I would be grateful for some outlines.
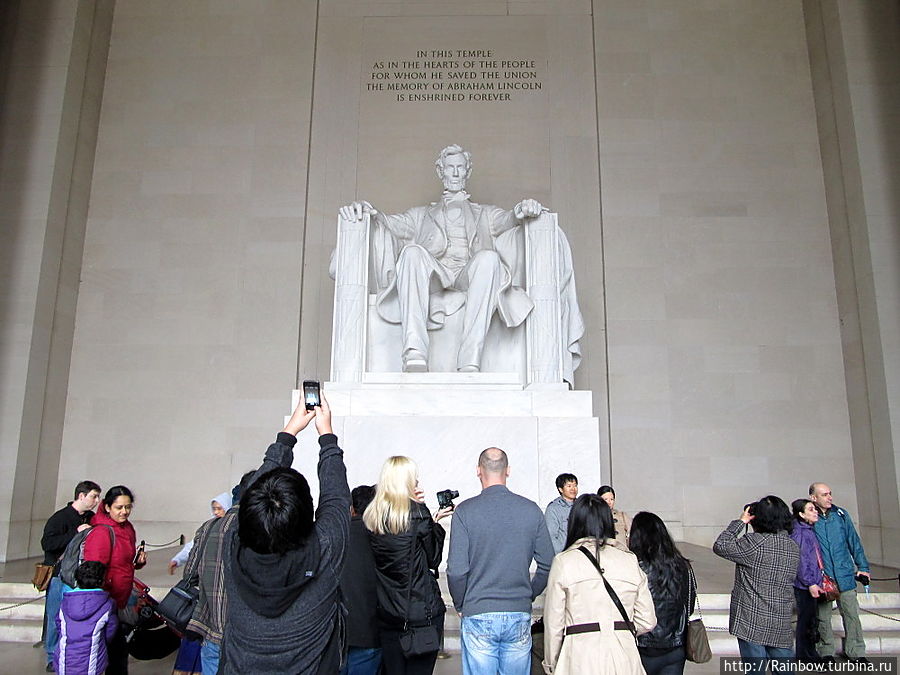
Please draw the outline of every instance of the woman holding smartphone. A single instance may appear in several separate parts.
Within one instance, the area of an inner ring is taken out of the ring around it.
[[[125,634],[130,627],[122,621],[122,611],[128,606],[134,579],[134,571],[143,567],[147,561],[143,546],[136,547],[136,531],[129,521],[133,506],[133,494],[127,487],[120,485],[109,489],[91,521],[92,530],[84,541],[84,560],[101,561],[107,568],[106,580],[103,587],[115,601],[120,614],[119,628],[109,648],[109,663],[106,673],[112,675],[127,673],[128,655]]]
[[[406,654],[401,645],[401,636],[405,625],[433,626],[439,636],[443,630],[445,608],[434,572],[441,562],[445,531],[438,521],[451,513],[452,506],[438,510],[433,518],[424,502],[423,492],[418,489],[418,473],[416,464],[409,457],[395,456],[387,459],[382,469],[374,498],[363,514],[363,521],[368,531],[376,568],[379,628],[385,672],[395,675],[429,674],[433,672],[438,649],[422,654]]]

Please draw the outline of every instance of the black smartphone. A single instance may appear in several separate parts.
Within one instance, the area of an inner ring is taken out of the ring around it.
[[[141,554],[145,551],[145,540],[142,540],[136,550],[135,556],[132,564],[137,564]]]
[[[318,381],[310,380],[303,380],[303,393],[306,410],[313,410],[315,407],[320,405],[320,384]]]

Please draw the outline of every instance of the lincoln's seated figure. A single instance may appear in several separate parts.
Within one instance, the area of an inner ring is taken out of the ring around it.
[[[379,315],[389,323],[402,325],[402,368],[409,373],[428,370],[429,331],[442,327],[445,317],[463,311],[461,339],[455,365],[459,372],[480,371],[485,338],[495,311],[507,327],[517,327],[531,314],[534,304],[522,285],[525,262],[522,255],[522,224],[546,212],[538,200],[524,199],[511,210],[472,202],[464,188],[472,170],[471,154],[456,144],[443,149],[434,165],[445,189],[439,202],[412,208],[402,214],[386,215],[364,200],[341,207],[340,216],[348,222],[360,221],[368,214],[375,225],[372,250],[377,292],[376,307]],[[570,252],[564,236],[559,231],[552,245],[562,250],[558,282],[564,331],[569,380],[578,360],[578,341],[583,330],[572,281]]]

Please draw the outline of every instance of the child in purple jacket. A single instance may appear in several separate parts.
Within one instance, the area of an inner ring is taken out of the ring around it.
[[[797,607],[796,642],[795,649],[797,660],[805,662],[817,662],[821,660],[815,648],[818,627],[817,608],[823,575],[820,563],[819,545],[814,530],[815,523],[818,519],[818,512],[813,502],[807,499],[797,499],[792,502],[792,510],[795,520],[791,536],[801,549],[797,574],[794,583],[794,591]]]
[[[102,563],[94,561],[84,561],[74,575],[78,587],[64,593],[59,614],[55,618],[58,630],[59,642],[54,657],[54,666],[58,674],[73,675],[100,675],[108,666],[107,644],[115,635],[118,624],[116,603],[102,587],[107,567]]]

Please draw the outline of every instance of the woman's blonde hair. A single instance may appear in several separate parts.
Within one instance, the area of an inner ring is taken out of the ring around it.
[[[417,485],[418,469],[414,461],[404,456],[392,456],[387,459],[383,465],[374,498],[364,512],[363,521],[367,529],[376,534],[399,534],[409,529],[410,513],[410,501]]]

